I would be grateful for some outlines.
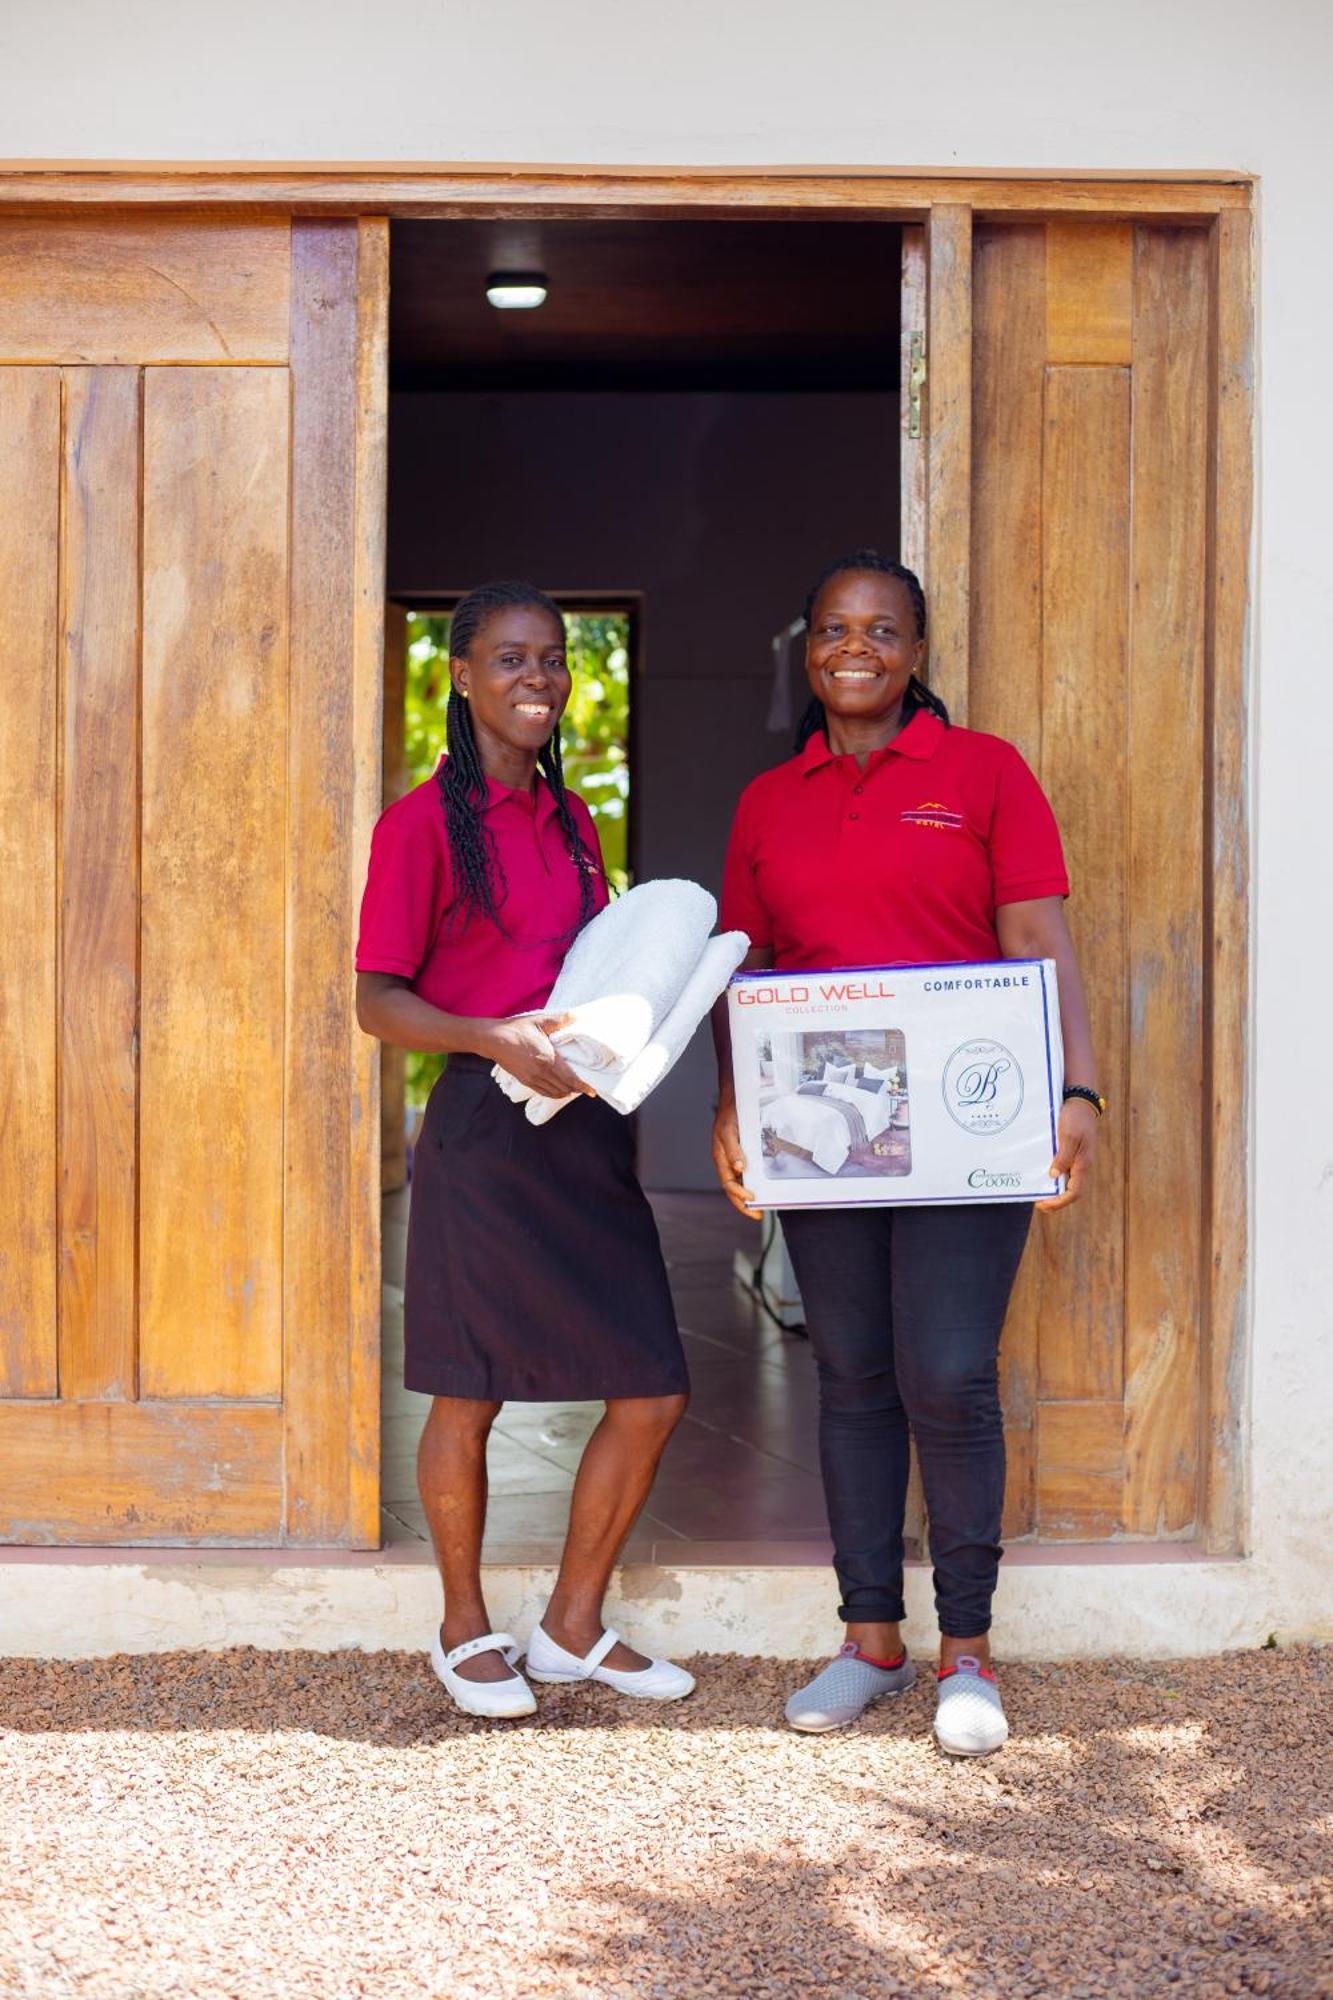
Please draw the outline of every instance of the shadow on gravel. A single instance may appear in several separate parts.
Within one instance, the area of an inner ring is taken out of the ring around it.
[[[517,1722],[494,1723],[468,1717],[455,1710],[422,1655],[393,1652],[274,1652],[242,1647],[215,1653],[121,1655],[92,1662],[0,1660],[0,1726],[27,1732],[85,1730],[309,1732],[394,1747],[430,1746],[458,1736],[585,1732],[781,1730],[785,1698],[809,1673],[802,1663],[701,1655],[690,1662],[701,1683],[694,1695],[677,1704],[629,1702],[606,1687],[537,1688],[538,1713]],[[877,1726],[919,1736],[929,1713],[920,1690],[877,1720]]]
[[[1213,1716],[1185,1697],[1178,1668],[1120,1669],[1105,1716],[1015,1737],[1002,1759],[954,1761],[905,1750],[901,1732],[876,1722],[858,1733],[863,1771],[835,1773],[810,1759],[810,1800],[835,1808],[848,1840],[827,1863],[828,1839],[787,1837],[720,1854],[696,1894],[670,1894],[628,1883],[600,1887],[605,1924],[597,1939],[555,1950],[550,1963],[581,1975],[589,1991],[661,1995],[681,2000],[719,1990],[794,1995],[828,1990],[844,2000],[880,2000],[880,1996],[1117,1996],[1117,2000],[1255,1993],[1301,2000],[1333,1994],[1333,1821],[1327,1806],[1327,1721],[1310,1697],[1328,1693],[1329,1657],[1306,1654],[1304,1671],[1267,1675],[1273,1711],[1223,1688]],[[1050,1726],[1071,1706],[1061,1684],[1084,1670],[1040,1669],[1051,1694]],[[1145,1720],[1154,1703],[1170,1714]]]
[[[934,1860],[894,1863],[879,1846],[850,1845],[828,1865],[756,1852],[733,1859],[698,1892],[682,1897],[629,1886],[601,1891],[604,1928],[597,1939],[563,1940],[544,1956],[553,1970],[576,1978],[575,1992],[702,2000],[721,1992],[791,1996],[827,1993],[844,2000],[946,2000],[961,1996],[1115,1996],[1115,2000],[1253,1993],[1303,2000],[1329,1992],[1327,1926],[1314,1915],[1216,1908],[1204,1893],[1164,1895],[1140,1881],[1127,1853],[1118,1872],[1105,1868],[1096,1891],[1011,1856],[982,1856],[964,1872]]]

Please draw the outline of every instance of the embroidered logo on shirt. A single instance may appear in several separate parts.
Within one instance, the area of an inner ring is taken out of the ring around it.
[[[965,822],[961,813],[936,801],[924,801],[916,807],[902,810],[901,817],[903,822],[945,830],[964,831]]]

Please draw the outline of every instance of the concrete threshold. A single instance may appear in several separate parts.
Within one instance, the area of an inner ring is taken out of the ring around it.
[[[0,1656],[70,1659],[242,1646],[266,1649],[423,1649],[439,1616],[439,1589],[433,1568],[416,1550],[395,1548],[372,1552],[213,1549],[23,1549],[0,1551]],[[1248,1561],[1210,1556],[1193,1544],[1112,1544],[1013,1547],[1003,1563],[995,1620],[997,1652],[1014,1661],[1088,1657],[1182,1658],[1259,1645],[1267,1638],[1263,1603]],[[744,1562],[737,1544],[697,1544],[675,1561],[629,1562],[616,1573],[607,1614],[642,1649],[678,1656],[717,1653],[796,1659],[826,1655],[838,1644],[837,1593],[823,1548],[801,1551],[799,1560]],[[556,1571],[544,1562],[503,1561],[486,1566],[487,1600],[496,1625],[524,1640],[544,1607]],[[914,1652],[929,1658],[935,1640],[929,1567],[909,1563],[907,1633]]]

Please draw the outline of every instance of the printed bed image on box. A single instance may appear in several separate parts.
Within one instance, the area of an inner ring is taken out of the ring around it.
[[[1054,961],[1016,960],[985,964],[873,968],[792,974],[752,972],[735,976],[727,993],[739,1122],[748,1185],[762,1208],[1042,1199],[1060,1190],[1049,1174],[1064,1079]]]

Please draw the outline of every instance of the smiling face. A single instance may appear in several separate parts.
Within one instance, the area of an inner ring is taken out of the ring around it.
[[[806,670],[812,693],[823,703],[827,716],[850,722],[873,723],[895,715],[912,674],[922,665],[925,650],[907,585],[899,578],[870,571],[840,571],[823,584],[812,609],[806,648]]]
[[[487,748],[534,758],[552,736],[568,703],[571,687],[563,625],[539,604],[496,609],[475,632],[466,655],[450,657],[452,683],[468,700],[475,734],[484,759]]]

